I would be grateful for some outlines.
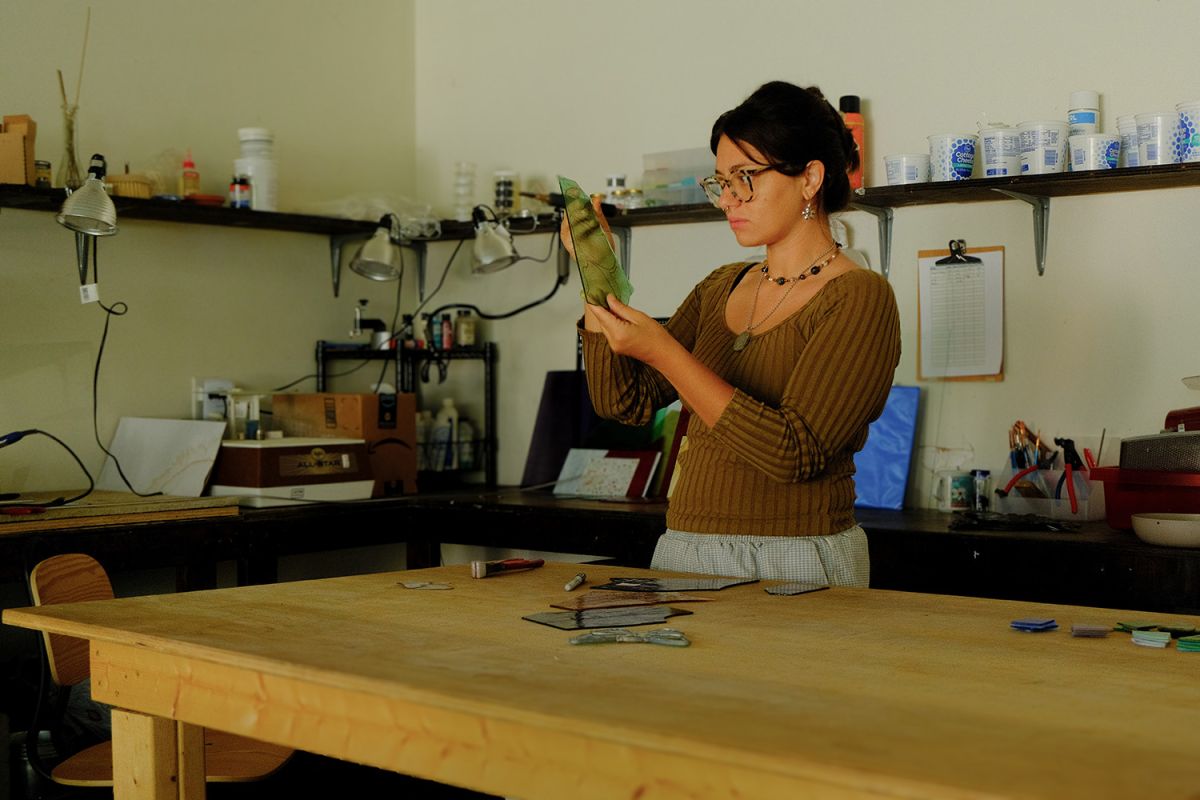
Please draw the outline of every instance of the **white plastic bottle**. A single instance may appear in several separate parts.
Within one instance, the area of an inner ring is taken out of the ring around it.
[[[417,459],[417,470],[426,471],[430,469],[429,442],[433,421],[433,414],[427,410],[422,410],[416,414],[415,433],[415,443]]]
[[[1070,96],[1068,114],[1069,136],[1091,134],[1100,132],[1099,119],[1099,92],[1089,90],[1072,92]]]
[[[441,408],[436,416],[432,434],[432,470],[458,470],[459,458],[457,447],[453,444],[457,441],[458,413],[452,398],[444,398]]]
[[[464,471],[475,470],[474,441],[476,434],[474,426],[468,418],[464,417],[459,419],[457,435],[459,464],[459,468]]]
[[[239,128],[238,134],[241,145],[241,157],[234,161],[234,174],[249,176],[251,195],[251,208],[255,210],[270,211],[277,211],[277,167],[273,152],[274,137],[270,130],[263,128]]]

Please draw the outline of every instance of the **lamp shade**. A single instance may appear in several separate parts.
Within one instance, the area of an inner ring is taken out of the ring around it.
[[[105,191],[102,180],[105,174],[105,161],[103,155],[95,154],[92,159],[87,178],[79,189],[69,194],[56,218],[59,223],[76,232],[96,236],[107,236],[117,233],[117,216],[115,207],[111,199]]]
[[[490,273],[504,269],[520,260],[512,240],[510,232],[493,217],[489,219],[482,206],[476,206],[473,215],[475,222],[475,237],[473,245],[473,271],[477,273]]]
[[[403,274],[403,264],[402,255],[393,235],[392,215],[387,215],[380,220],[380,225],[372,236],[361,246],[352,259],[349,266],[355,272],[371,280],[382,281],[399,280]]]

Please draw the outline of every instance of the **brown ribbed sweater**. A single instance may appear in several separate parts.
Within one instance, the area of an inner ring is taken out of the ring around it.
[[[732,535],[828,535],[854,526],[853,454],[865,444],[869,423],[882,413],[900,354],[899,320],[893,291],[883,276],[858,268],[833,278],[803,307],[779,325],[755,336],[741,353],[731,349],[735,335],[724,321],[727,298],[750,264],[734,263],[718,268],[698,284],[665,326],[677,341],[736,389],[732,400],[712,429],[692,414],[688,430],[688,448],[678,459],[679,478],[669,504],[667,524],[673,530]],[[598,415],[638,425],[678,397],[673,387],[659,373],[638,360],[613,354],[602,334],[581,330],[589,390]]]

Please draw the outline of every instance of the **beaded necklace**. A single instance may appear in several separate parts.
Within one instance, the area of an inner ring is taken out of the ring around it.
[[[797,276],[790,278],[782,277],[770,278],[768,260],[763,261],[760,271],[760,281],[756,287],[745,329],[735,337],[732,347],[734,351],[740,352],[748,345],[752,337],[752,332],[766,322],[782,305],[798,282],[806,279],[810,275],[815,276],[836,257],[841,247],[836,241],[831,248],[824,253],[809,267]],[[765,316],[756,323],[753,322],[758,299],[762,286],[768,279],[780,286],[790,284],[778,301]]]

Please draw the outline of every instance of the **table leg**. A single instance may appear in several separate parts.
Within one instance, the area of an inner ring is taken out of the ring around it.
[[[205,800],[206,792],[205,731],[203,727],[179,722],[176,726],[179,779],[179,800]]]
[[[190,754],[194,748],[194,735],[187,729],[193,726],[179,726],[172,720],[154,717],[114,708],[112,715],[114,796],[115,800],[166,800],[180,797],[180,787],[194,787],[195,754],[186,761],[187,774],[180,776],[180,729],[183,733],[184,746]],[[200,771],[201,797],[203,797],[203,756],[200,757]]]

